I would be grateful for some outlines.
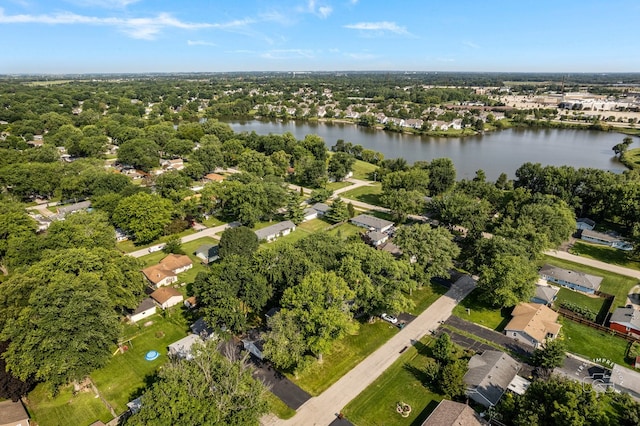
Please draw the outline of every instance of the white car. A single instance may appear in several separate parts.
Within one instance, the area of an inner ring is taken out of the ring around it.
[[[399,320],[395,317],[394,316],[383,313],[382,315],[381,313],[381,318],[386,321],[392,324],[396,324],[398,321]]]

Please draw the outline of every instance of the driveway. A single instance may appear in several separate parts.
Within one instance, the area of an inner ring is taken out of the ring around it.
[[[533,351],[533,348],[522,344],[511,338],[506,336],[503,334],[464,320],[452,315],[445,323],[445,324],[474,335],[488,341],[492,342],[525,358],[530,356]]]
[[[282,400],[286,405],[295,410],[312,397],[310,395],[283,375],[272,368],[268,363],[259,361],[252,356],[250,359],[255,368],[253,375],[257,378],[262,380],[270,389],[272,393]]]
[[[343,407],[356,397],[397,360],[407,347],[418,341],[426,334],[430,334],[438,327],[440,323],[448,318],[456,304],[470,293],[475,287],[475,281],[470,276],[465,276],[454,284],[450,290],[436,301],[413,321],[406,326],[368,357],[346,374],[319,396],[309,400],[299,408],[295,416],[288,420],[282,420],[269,416],[262,419],[262,425],[303,425],[307,426],[318,425],[326,426],[334,422]]]

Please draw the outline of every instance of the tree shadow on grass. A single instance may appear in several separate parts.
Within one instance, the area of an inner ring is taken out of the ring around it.
[[[420,413],[416,418],[416,419],[412,421],[411,426],[421,426],[428,416],[435,410],[439,403],[439,401],[433,400],[420,412]]]

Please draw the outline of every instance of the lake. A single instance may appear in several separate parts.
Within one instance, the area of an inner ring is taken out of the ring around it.
[[[324,139],[327,147],[331,147],[339,139],[361,145],[365,148],[381,152],[388,158],[404,157],[409,163],[419,160],[431,160],[435,158],[448,157],[455,163],[458,179],[473,177],[477,169],[483,169],[488,179],[495,180],[503,171],[511,178],[515,178],[515,171],[525,162],[538,162],[544,165],[583,167],[597,168],[619,173],[627,169],[613,155],[612,147],[624,138],[624,134],[584,130],[558,129],[510,129],[461,138],[443,138],[390,132],[366,128],[351,124],[339,123],[253,120],[249,121],[227,121],[235,132],[254,131],[262,136],[271,133],[279,134],[290,132],[298,139],[303,139],[308,134],[316,134]],[[634,137],[634,146],[638,139]]]

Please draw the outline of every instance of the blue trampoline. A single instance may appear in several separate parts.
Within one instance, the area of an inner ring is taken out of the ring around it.
[[[145,358],[147,361],[152,361],[156,359],[160,356],[159,352],[154,350],[152,350],[146,353]]]

